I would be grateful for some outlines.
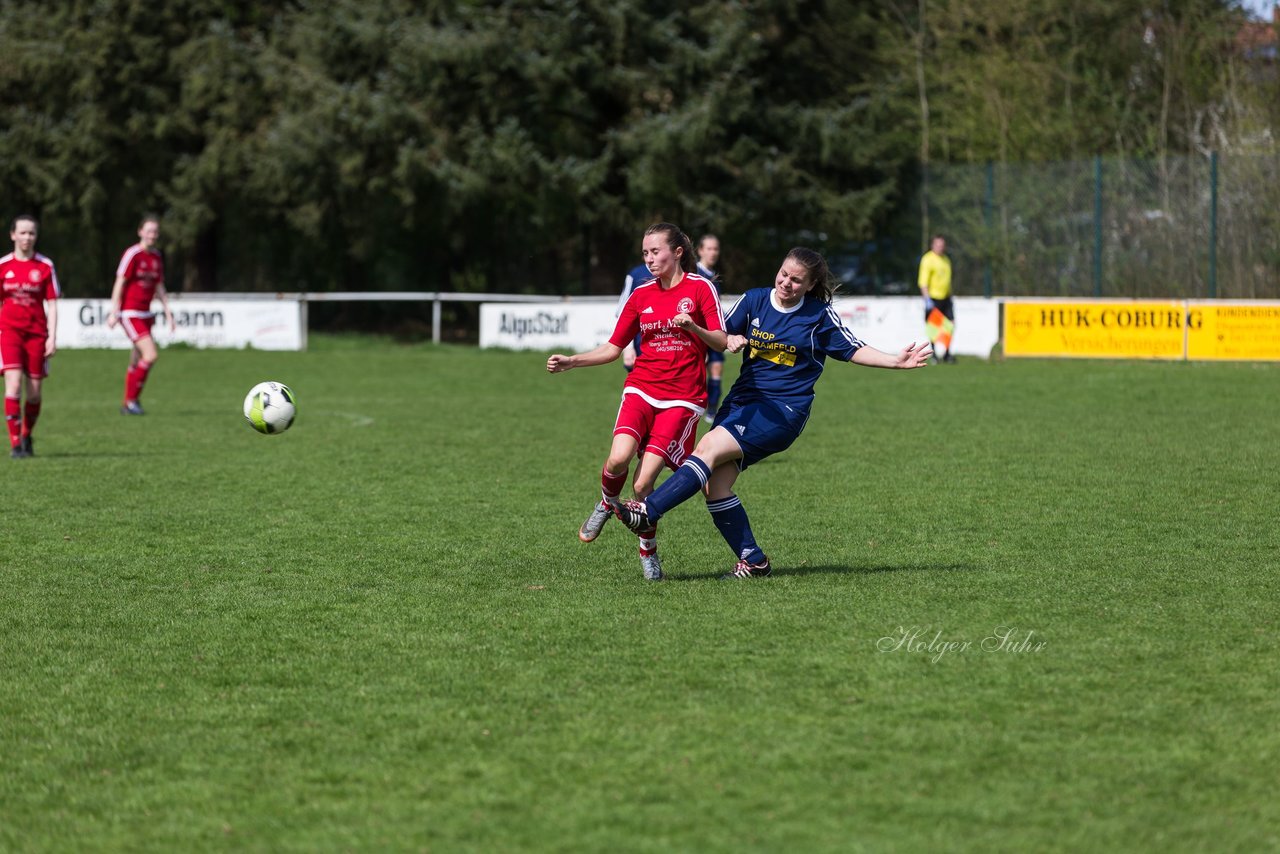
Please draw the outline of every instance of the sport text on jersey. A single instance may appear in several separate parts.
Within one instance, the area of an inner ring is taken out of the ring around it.
[[[646,348],[651,348],[656,352],[669,352],[682,350],[688,347],[693,343],[690,337],[681,330],[674,323],[672,318],[663,321],[643,322],[639,324],[641,333],[645,335],[644,344]]]

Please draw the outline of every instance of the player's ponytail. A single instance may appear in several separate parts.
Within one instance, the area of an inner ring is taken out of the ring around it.
[[[789,251],[787,258],[794,261],[804,267],[813,286],[809,293],[816,298],[825,303],[830,303],[840,283],[832,274],[824,257],[819,253],[811,249],[803,247],[795,247]]]
[[[680,258],[680,268],[687,273],[696,273],[696,260],[690,238],[677,226],[670,223],[661,222],[651,225],[645,230],[644,237],[657,233],[665,234],[668,247],[674,255],[678,247],[684,252]]]

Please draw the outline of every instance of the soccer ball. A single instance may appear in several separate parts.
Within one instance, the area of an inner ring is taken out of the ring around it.
[[[244,416],[252,428],[261,433],[268,434],[281,433],[290,427],[296,416],[296,397],[290,388],[280,383],[269,381],[260,383],[252,388],[244,400]]]

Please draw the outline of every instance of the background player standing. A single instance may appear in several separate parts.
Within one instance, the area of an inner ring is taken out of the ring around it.
[[[0,280],[3,286],[3,302],[0,306],[0,355],[3,361],[5,389],[5,418],[11,445],[11,458],[33,457],[32,431],[41,409],[43,379],[47,376],[49,359],[56,353],[57,301],[61,294],[53,262],[35,251],[39,225],[33,216],[20,215],[13,221],[10,234],[14,247],[13,252],[0,259]],[[26,389],[25,407],[21,399],[24,376]]]
[[[721,284],[716,268],[720,254],[720,241],[716,235],[708,233],[700,238],[697,248],[698,260],[697,271],[712,282],[718,296]],[[725,359],[723,352],[712,350],[708,350],[708,395],[706,421],[711,424],[714,419],[714,413],[719,406],[722,390],[722,378]]]
[[[579,530],[579,538],[586,543],[595,540],[612,513],[609,502],[619,497],[633,457],[640,456],[632,484],[638,499],[651,494],[662,467],[678,468],[692,449],[698,420],[706,410],[706,350],[724,348],[726,340],[718,296],[710,282],[694,272],[693,249],[687,236],[675,225],[660,223],[647,228],[642,245],[648,271],[655,279],[636,287],[624,307],[609,341],[589,352],[568,356],[554,353],[547,361],[547,371],[554,373],[615,361],[638,332],[644,340],[633,370],[627,376],[613,434],[612,444],[601,474],[602,499]],[[657,554],[656,525],[637,526],[642,567],[646,580],[662,579],[661,564]]]
[[[156,248],[160,234],[158,217],[145,216],[138,230],[139,242],[125,251],[118,266],[111,296],[112,307],[107,319],[108,329],[120,324],[133,345],[125,381],[124,401],[120,411],[127,415],[144,415],[139,398],[150,371],[158,357],[158,349],[151,333],[155,316],[151,308],[153,298],[159,298],[171,333],[176,331],[176,324],[169,305],[164,285],[164,259]]]

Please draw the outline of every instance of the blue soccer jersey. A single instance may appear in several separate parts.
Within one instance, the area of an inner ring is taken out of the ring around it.
[[[741,372],[730,394],[739,401],[762,399],[778,401],[806,412],[814,399],[814,387],[823,370],[826,356],[848,362],[857,350],[865,345],[844,326],[831,304],[807,295],[799,305],[790,309],[779,308],[773,300],[773,288],[759,288],[747,292],[734,306],[724,320],[727,333],[747,337],[748,343],[744,350]]]
[[[615,311],[615,316],[619,316],[635,288],[656,278],[645,265],[637,265],[627,274],[622,292]]]

